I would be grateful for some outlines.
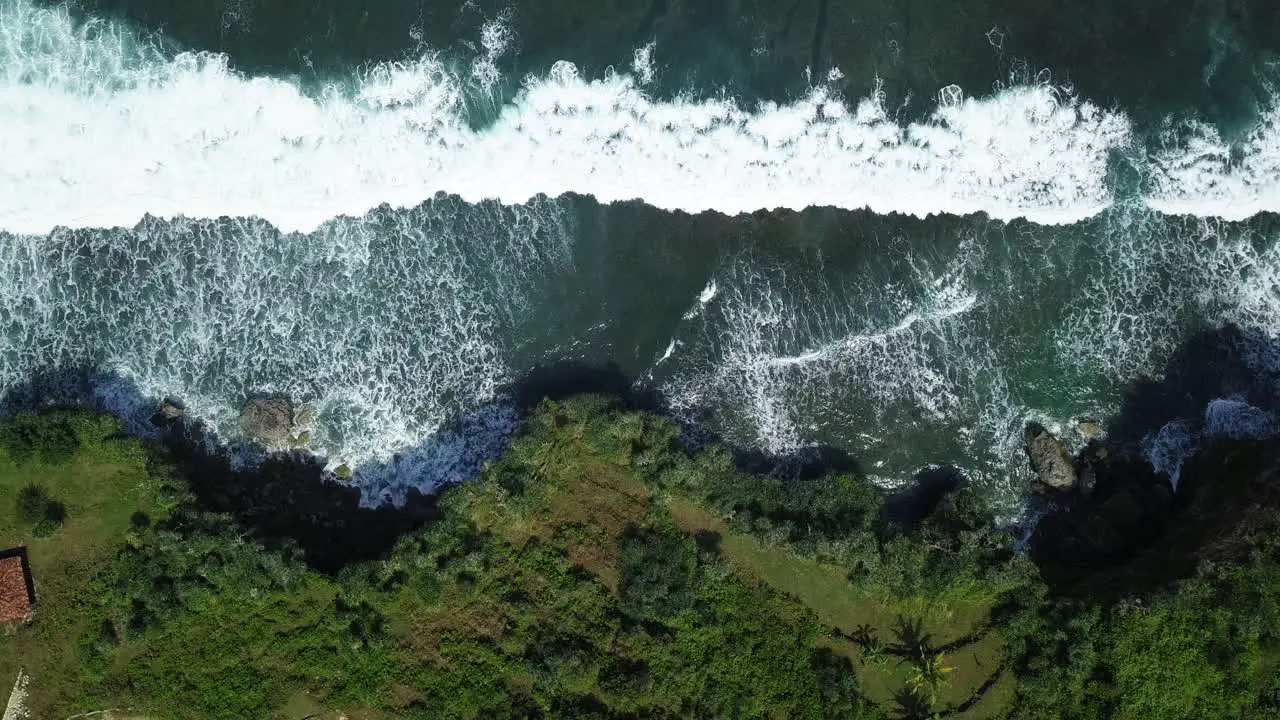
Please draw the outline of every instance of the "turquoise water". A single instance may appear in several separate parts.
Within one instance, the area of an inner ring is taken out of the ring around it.
[[[1273,211],[1280,209],[1280,128],[1270,89],[1280,16],[1260,4],[1152,8],[1012,3],[748,3],[501,6],[430,3],[81,2],[64,7],[0,0],[0,291],[0,386],[11,387],[48,366],[91,366],[128,379],[150,397],[174,396],[234,443],[239,404],[251,393],[284,392],[317,408],[311,442],[332,464],[351,463],[370,503],[465,475],[515,421],[503,388],[533,368],[570,360],[611,364],[663,394],[674,410],[745,446],[782,454],[825,443],[847,451],[879,482],[898,485],[932,464],[958,465],[1003,509],[1016,508],[1028,481],[1019,435],[1028,419],[1061,429],[1114,412],[1130,382],[1157,373],[1178,344],[1198,330],[1236,322],[1271,337],[1280,332],[1280,262]],[[469,433],[438,443],[456,415],[480,412]],[[143,415],[112,388],[97,389],[103,404]]]

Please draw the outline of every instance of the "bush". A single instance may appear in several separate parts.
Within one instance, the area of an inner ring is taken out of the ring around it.
[[[638,617],[661,619],[669,617],[688,607],[692,600],[692,580],[695,553],[690,542],[679,537],[651,529],[645,529],[631,532],[619,542],[619,593],[623,609]]]
[[[1240,623],[1248,614],[1225,606],[1207,582],[1192,580],[1177,587],[1171,595],[1155,598],[1142,608],[1118,610],[1109,630],[1113,643],[1111,662],[1119,698],[1118,717],[1155,717],[1172,720],[1178,718],[1238,717],[1258,696],[1252,682],[1259,676],[1260,653],[1255,623]]]
[[[55,533],[66,520],[66,509],[63,503],[53,500],[44,488],[36,485],[29,485],[21,489],[18,495],[18,513],[23,523],[32,527],[33,534],[38,537],[48,537]]]
[[[52,413],[44,414],[22,413],[7,420],[0,428],[0,446],[18,463],[23,463],[37,457],[45,463],[58,463],[65,462],[75,455],[80,446],[79,436],[68,415],[64,413]]]

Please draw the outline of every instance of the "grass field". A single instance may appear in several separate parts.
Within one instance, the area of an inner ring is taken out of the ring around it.
[[[4,638],[5,652],[0,653],[0,682],[8,684],[21,667],[32,677],[29,705],[38,706],[44,694],[55,688],[71,688],[76,686],[78,667],[76,640],[85,634],[84,621],[75,604],[86,583],[126,541],[135,513],[143,513],[151,520],[161,519],[168,509],[159,486],[161,481],[148,473],[146,449],[140,440],[120,435],[118,421],[111,417],[66,411],[52,416],[73,431],[79,446],[68,458],[48,460],[38,455],[17,459],[5,443],[0,443],[0,547],[26,545],[37,590],[37,608],[33,622]],[[18,507],[19,492],[31,485],[40,486],[66,507],[66,521],[49,537],[39,537],[31,525],[22,521]]]
[[[970,599],[932,598],[893,598],[852,585],[843,569],[762,544],[758,539],[733,532],[727,523],[691,501],[670,497],[666,503],[677,526],[688,533],[711,532],[718,536],[720,550],[743,575],[766,583],[778,590],[797,599],[814,612],[824,624],[846,636],[867,625],[883,640],[892,638],[901,619],[920,620],[933,645],[942,646],[961,643],[944,653],[945,665],[952,668],[947,685],[937,698],[936,709],[953,709],[971,702],[967,717],[980,718],[999,717],[1010,698],[992,694],[984,685],[992,683],[1001,668],[1003,644],[998,633],[983,631],[991,607],[981,594]],[[896,694],[909,683],[911,664],[888,656],[877,662],[869,662],[856,644],[841,637],[827,636],[818,642],[855,661],[861,687],[867,696],[890,712],[896,708]],[[983,697],[975,699],[975,693],[985,689]]]

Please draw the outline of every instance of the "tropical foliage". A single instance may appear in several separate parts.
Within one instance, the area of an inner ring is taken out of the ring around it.
[[[0,674],[24,667],[34,677],[29,703],[38,718],[115,708],[163,718],[325,717],[488,718],[882,717],[1153,718],[1280,717],[1275,702],[1280,649],[1280,545],[1274,522],[1254,526],[1246,559],[1203,563],[1197,575],[1155,592],[1111,602],[1053,596],[1033,565],[962,486],[923,506],[909,522],[889,519],[883,494],[854,473],[829,473],[812,480],[788,481],[743,472],[724,447],[687,452],[672,422],[589,397],[541,406],[506,453],[478,479],[443,492],[434,519],[406,533],[384,556],[318,572],[278,523],[246,524],[203,506],[164,448],[121,436],[113,419],[79,413],[25,415],[0,421],[0,544],[27,544],[42,588],[36,619],[0,640]]]

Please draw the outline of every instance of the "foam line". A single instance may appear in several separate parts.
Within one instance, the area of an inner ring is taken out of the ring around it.
[[[409,63],[383,65],[312,96],[289,80],[243,77],[222,56],[183,54],[168,58],[123,28],[106,23],[76,24],[64,10],[35,9],[27,0],[0,0],[0,158],[0,227],[18,233],[44,233],[56,226],[131,226],[147,213],[163,217],[262,217],[284,231],[309,231],[338,215],[360,215],[379,204],[414,206],[440,192],[516,205],[540,194],[587,193],[604,202],[639,199],[662,209],[740,213],[769,208],[838,207],[910,214],[985,212],[998,219],[1024,217],[1042,223],[1070,223],[1097,213],[1112,201],[1105,179],[1107,156],[1130,141],[1128,119],[1042,86],[1017,87],[985,99],[966,98],[953,88],[927,121],[903,126],[890,117],[878,98],[846,103],[821,87],[788,104],[745,109],[731,100],[654,101],[626,74],[585,80],[568,62],[556,65],[546,77],[531,78],[490,127],[470,130],[462,101],[476,78],[457,76],[434,54]],[[488,28],[486,57],[499,55],[501,31]],[[641,81],[651,76],[652,64],[640,64]]]
[[[894,326],[882,331],[854,335],[829,344],[817,349],[807,351],[795,356],[777,357],[770,359],[771,363],[778,366],[799,365],[825,359],[841,352],[855,351],[869,343],[879,342],[908,331],[918,322],[931,322],[945,319],[968,311],[977,305],[977,295],[969,295],[953,306],[942,309],[936,312],[923,315],[917,312],[910,313]]]
[[[1149,162],[1147,206],[1161,213],[1220,218],[1231,221],[1243,220],[1260,213],[1280,211],[1280,116],[1280,107],[1274,106],[1263,114],[1245,138],[1236,143],[1227,142],[1216,129],[1204,123],[1184,123],[1173,132],[1183,136],[1178,139],[1169,138],[1165,149],[1153,155]]]

